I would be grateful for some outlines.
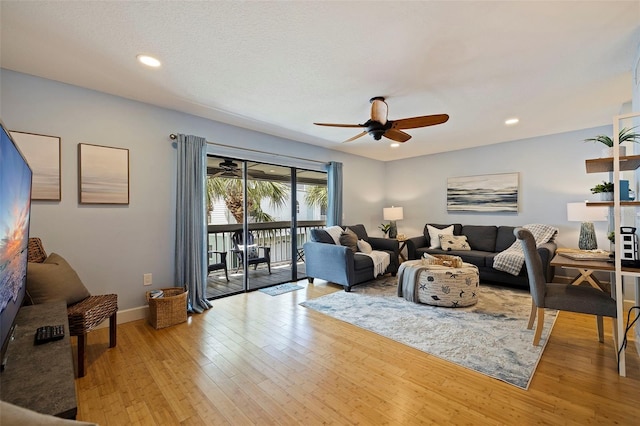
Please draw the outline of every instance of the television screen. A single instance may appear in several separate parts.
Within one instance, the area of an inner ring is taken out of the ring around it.
[[[15,318],[22,304],[26,290],[26,276],[31,199],[32,171],[12,139],[4,124],[0,121],[1,130],[0,135],[0,341],[2,345],[1,358],[3,369],[6,361],[6,353],[13,327]]]

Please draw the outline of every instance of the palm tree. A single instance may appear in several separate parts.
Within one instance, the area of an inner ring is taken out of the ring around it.
[[[252,180],[247,180],[247,208],[249,216],[255,222],[269,222],[275,220],[272,216],[262,210],[261,205],[261,200],[266,199],[269,201],[272,208],[276,209],[284,206],[289,197],[289,186],[279,182]],[[207,203],[208,209],[210,212],[213,201],[223,200],[227,208],[234,218],[237,223],[243,223],[244,218],[243,201],[243,190],[242,179],[236,178],[213,177],[207,176]]]
[[[324,209],[328,208],[328,192],[326,186],[313,185],[309,187],[305,195],[305,203],[310,206],[318,206]]]

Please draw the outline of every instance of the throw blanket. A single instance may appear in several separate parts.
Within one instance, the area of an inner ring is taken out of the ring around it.
[[[362,255],[369,256],[373,260],[374,266],[374,270],[373,279],[380,275],[384,274],[386,270],[390,263],[390,257],[389,253],[380,251],[373,250],[371,253],[357,252],[356,255]]]
[[[497,254],[494,258],[493,268],[517,276],[520,272],[524,263],[524,255],[521,242],[517,239],[509,248]],[[522,227],[531,232],[535,240],[537,246],[545,243],[551,240],[557,234],[558,229],[549,225],[537,224],[529,224]]]
[[[333,226],[325,228],[325,231],[331,236],[334,241],[335,245],[340,245],[340,237],[343,230],[340,226]]]
[[[417,292],[419,287],[417,284],[421,270],[426,269],[421,260],[416,260],[412,261],[404,261],[399,267],[397,274],[398,283],[397,292],[397,297],[404,297],[407,301],[414,302],[418,302],[418,297]]]

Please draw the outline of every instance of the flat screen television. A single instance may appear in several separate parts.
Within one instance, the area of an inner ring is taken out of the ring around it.
[[[22,304],[26,291],[26,278],[31,201],[32,171],[4,125],[0,119],[1,130],[0,135],[0,319],[1,365],[3,370],[7,361],[6,354],[15,324],[15,319]]]

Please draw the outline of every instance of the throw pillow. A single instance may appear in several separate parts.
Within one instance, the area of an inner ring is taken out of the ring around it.
[[[342,232],[340,236],[339,241],[340,245],[347,247],[355,253],[359,250],[357,245],[358,239],[356,234],[351,230],[347,228],[347,229]]]
[[[467,236],[460,236],[446,235],[440,234],[439,239],[442,249],[446,251],[457,250],[470,250],[470,247],[467,241]]]
[[[28,296],[32,304],[38,304],[61,300],[64,300],[69,305],[76,303],[90,296],[89,292],[86,288],[73,268],[59,255],[55,253],[51,253],[43,263],[28,263],[27,270],[27,289]]]
[[[436,249],[441,247],[439,236],[440,234],[445,235],[453,235],[453,230],[455,226],[451,225],[445,228],[441,229],[427,225],[428,230],[430,238],[430,242],[431,244],[429,248],[432,249]]]
[[[372,248],[372,246],[367,242],[363,240],[358,240],[357,242],[357,246],[359,251],[364,253],[369,254],[373,251]]]
[[[323,229],[311,229],[310,236],[311,234],[311,241],[316,242],[318,242],[330,244],[335,244],[335,241],[327,231]]]

